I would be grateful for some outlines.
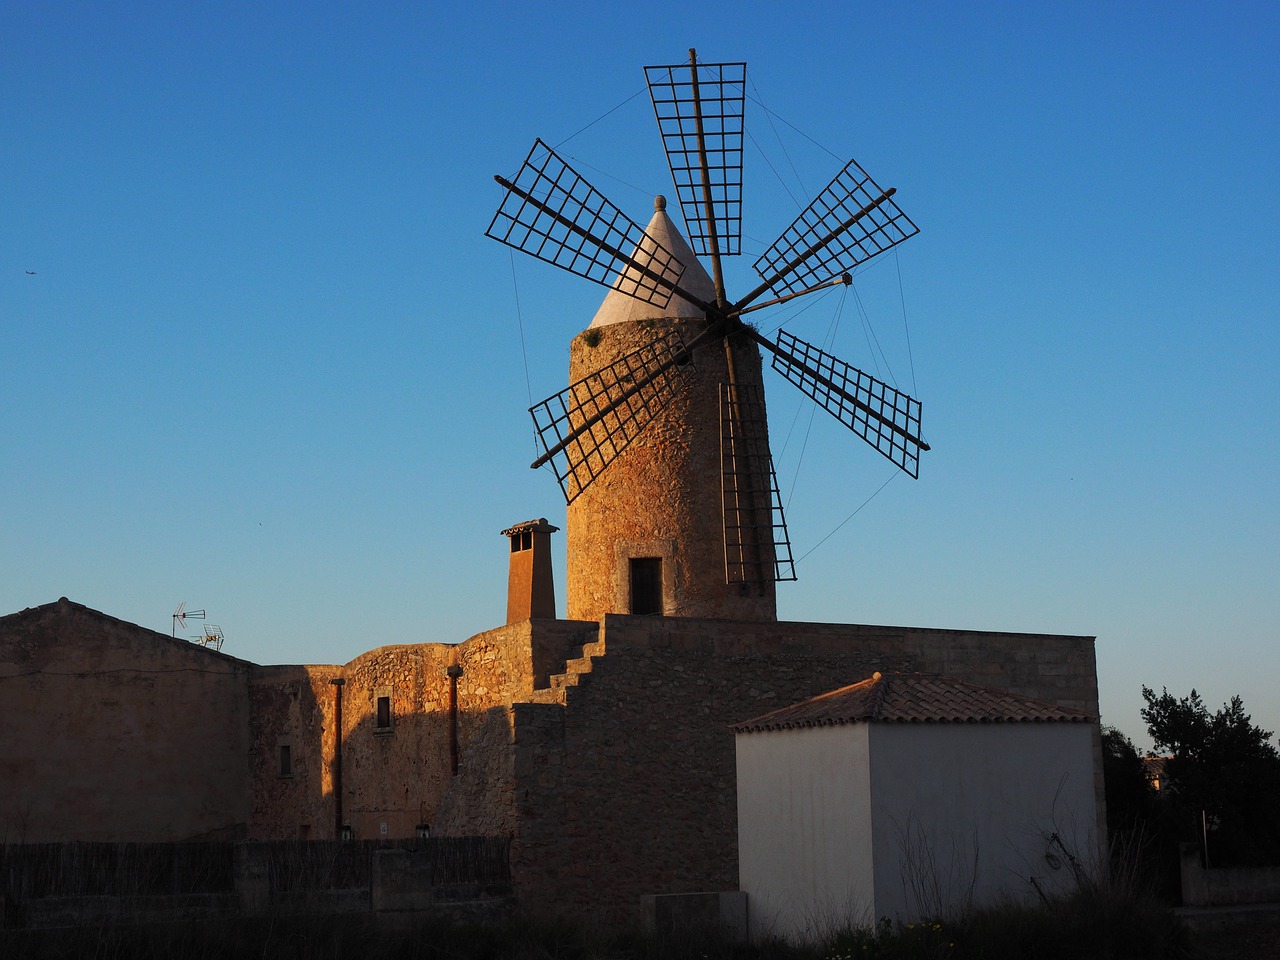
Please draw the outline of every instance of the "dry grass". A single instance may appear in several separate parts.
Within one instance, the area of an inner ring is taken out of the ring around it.
[[[211,960],[223,957],[269,957],[284,960],[560,960],[943,960],[1027,960],[1137,960],[1179,958],[1263,957],[1252,940],[1196,939],[1195,944],[1206,949],[1219,942],[1230,952],[1189,953],[1190,939],[1170,911],[1157,903],[1131,899],[1107,899],[1085,893],[1047,905],[1013,905],[973,910],[952,920],[910,924],[883,923],[873,928],[850,927],[816,948],[801,948],[778,942],[743,944],[721,937],[658,939],[631,931],[606,931],[568,922],[550,922],[521,917],[480,926],[433,921],[400,931],[377,927],[366,915],[243,919],[143,926],[116,925],[46,931],[0,931],[0,955],[9,960],[69,958],[164,960]]]

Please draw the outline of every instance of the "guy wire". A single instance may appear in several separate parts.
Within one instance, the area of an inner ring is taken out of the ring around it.
[[[794,562],[800,563],[833,536],[877,496],[891,482],[899,475],[901,471],[895,470],[872,494],[839,524],[808,551]]]
[[[905,296],[902,279],[900,260],[896,248],[894,254],[895,263],[897,267],[900,296],[905,336],[912,382],[912,395],[918,395],[918,388],[916,382],[913,357],[905,304]]]
[[[517,275],[513,253],[509,248],[508,252],[510,260],[514,295],[526,383],[527,395],[530,409],[534,406],[525,337],[519,294]],[[536,432],[535,427],[534,448],[536,454],[538,447]]]

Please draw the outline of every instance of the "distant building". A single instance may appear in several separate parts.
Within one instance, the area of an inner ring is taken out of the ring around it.
[[[1151,787],[1157,794],[1161,794],[1164,788],[1166,764],[1171,757],[1147,756],[1142,758],[1143,773]]]
[[[250,679],[254,664],[122,621],[64,599],[0,618],[0,843],[70,840],[153,841],[244,838],[250,815]]]

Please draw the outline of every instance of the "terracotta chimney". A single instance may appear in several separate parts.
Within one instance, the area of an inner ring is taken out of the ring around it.
[[[510,539],[510,557],[507,614],[507,624],[534,618],[554,619],[556,615],[554,587],[550,551],[550,535],[560,529],[541,519],[523,522],[501,532]]]

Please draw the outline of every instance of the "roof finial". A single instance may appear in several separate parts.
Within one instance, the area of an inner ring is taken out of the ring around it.
[[[657,195],[654,199],[654,205],[655,211],[665,211],[667,202],[665,196],[661,195]]]

